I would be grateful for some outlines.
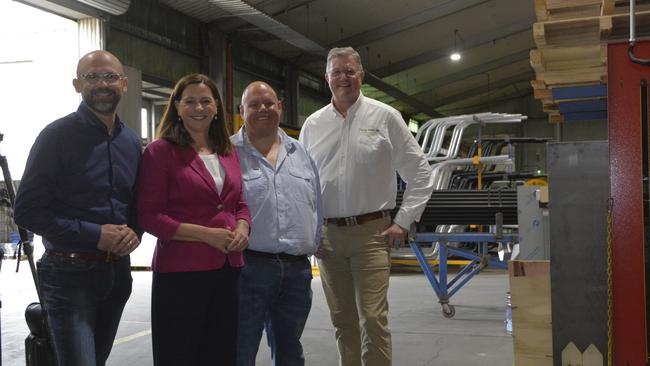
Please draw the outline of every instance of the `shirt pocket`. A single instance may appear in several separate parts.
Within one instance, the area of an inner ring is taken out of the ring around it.
[[[313,180],[315,179],[314,174],[309,171],[292,166],[289,169],[289,176],[292,192],[292,196],[298,201],[309,206],[312,211],[315,207],[315,196]]]
[[[242,179],[244,186],[244,195],[247,202],[251,202],[262,199],[264,198],[268,191],[263,176],[261,169],[257,168],[248,169],[242,173]]]
[[[390,151],[391,145],[386,132],[377,128],[360,128],[358,132],[358,146],[357,161],[364,163],[374,163],[383,161],[389,155],[385,154]]]

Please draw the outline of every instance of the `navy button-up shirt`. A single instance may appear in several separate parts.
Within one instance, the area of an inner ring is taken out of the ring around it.
[[[31,149],[23,176],[17,193],[14,213],[16,224],[42,236],[45,249],[72,252],[88,252],[99,251],[96,247],[100,237],[101,224],[126,224],[141,235],[136,221],[135,198],[136,179],[142,150],[139,138],[117,118],[113,133],[110,137],[106,127],[82,101],[77,111],[50,124],[40,133]]]

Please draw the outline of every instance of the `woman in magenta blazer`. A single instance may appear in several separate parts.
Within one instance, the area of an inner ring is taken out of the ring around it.
[[[140,171],[138,208],[140,226],[158,238],[153,260],[152,309],[152,339],[155,365],[236,365],[239,294],[239,273],[243,263],[242,252],[248,244],[250,213],[244,201],[240,169],[235,149],[231,145],[225,125],[221,99],[214,82],[204,75],[192,74],[181,79],[176,85],[166,108],[158,131],[159,139],[148,145],[144,153]]]

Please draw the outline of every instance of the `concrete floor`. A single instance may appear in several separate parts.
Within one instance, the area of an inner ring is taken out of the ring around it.
[[[450,320],[443,317],[435,295],[425,277],[418,273],[394,274],[391,278],[389,295],[390,309],[390,321],[393,343],[393,366],[455,365],[470,366],[508,366],[513,364],[512,337],[505,334],[504,324],[505,304],[505,294],[508,288],[508,278],[505,271],[487,270],[474,278],[451,299],[456,308],[456,316]],[[24,340],[28,333],[23,316],[26,305],[36,299],[27,263],[22,261],[20,273],[15,273],[15,261],[4,261],[0,275],[0,286],[2,341],[2,366],[24,366]],[[152,364],[150,333],[150,272],[133,272],[134,290],[125,310],[113,350],[108,362],[109,366],[139,366]],[[303,337],[303,342],[308,366],[333,366],[339,363],[331,325],[319,278],[315,277],[313,283],[314,298],[313,307]],[[270,365],[268,347],[263,339],[259,352],[257,365]]]

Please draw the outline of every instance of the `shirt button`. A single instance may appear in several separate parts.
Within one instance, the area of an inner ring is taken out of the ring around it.
[[[223,204],[219,204],[217,207],[217,209],[222,210],[223,208]]]

